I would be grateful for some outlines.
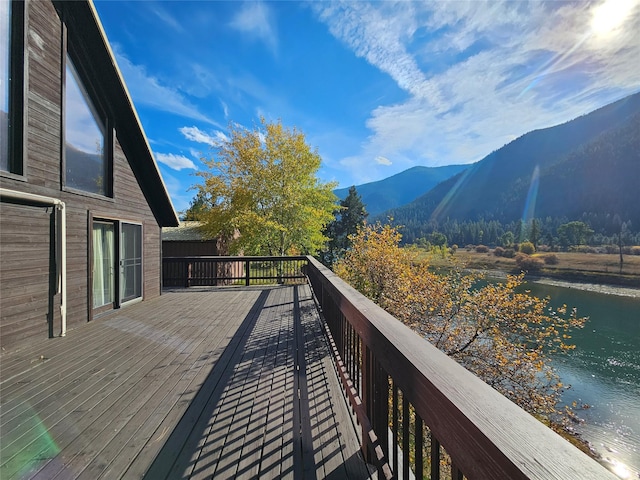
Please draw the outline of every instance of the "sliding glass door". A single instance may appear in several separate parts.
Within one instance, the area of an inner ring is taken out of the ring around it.
[[[142,225],[115,221],[99,220],[92,223],[92,307],[99,312],[111,308],[117,308],[123,303],[142,297]]]

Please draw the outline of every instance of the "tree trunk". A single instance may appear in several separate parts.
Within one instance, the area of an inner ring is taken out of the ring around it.
[[[620,232],[619,237],[619,241],[618,243],[619,247],[620,267],[620,274],[622,274],[623,268],[623,248],[622,235]]]

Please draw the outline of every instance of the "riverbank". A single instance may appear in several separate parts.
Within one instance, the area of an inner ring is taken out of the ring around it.
[[[629,286],[612,285],[598,284],[578,282],[559,280],[547,277],[529,276],[527,280],[553,286],[586,291],[635,298],[640,298],[640,288]]]
[[[611,284],[601,284],[585,282],[577,280],[565,280],[546,276],[526,274],[525,279],[526,281],[570,289],[634,298],[640,298],[640,288],[632,286],[627,286]],[[504,279],[509,274],[519,272],[508,272],[501,270],[492,270],[472,268],[466,268],[465,270],[478,272],[489,278]]]
[[[640,298],[640,256],[625,255],[623,259],[623,271],[619,272],[619,256],[615,254],[600,254],[565,252],[555,252],[556,262],[553,266],[545,264],[540,270],[534,273],[526,273],[525,280],[587,291],[631,297]],[[504,278],[508,274],[519,274],[520,270],[514,258],[497,257],[491,252],[478,252],[474,250],[460,249],[451,257],[446,259],[438,256],[431,256],[429,261],[435,268],[446,268],[451,266],[451,260],[469,270],[482,272],[489,276],[496,278]],[[549,254],[538,254],[542,258]]]

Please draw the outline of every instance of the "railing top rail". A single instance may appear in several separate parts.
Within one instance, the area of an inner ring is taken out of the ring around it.
[[[469,479],[533,479],[537,480],[570,479],[616,480],[616,476],[495,390],[346,283],[312,257],[308,257],[310,269],[309,274],[319,280],[323,289],[322,295],[330,295],[364,342],[414,406],[416,410]]]
[[[190,261],[205,260],[228,261],[300,261],[307,260],[311,257],[301,255],[299,256],[195,256],[173,257],[163,257],[163,260]]]

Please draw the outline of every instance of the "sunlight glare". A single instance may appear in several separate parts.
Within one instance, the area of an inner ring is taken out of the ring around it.
[[[619,460],[612,459],[605,457],[604,461],[608,464],[607,466],[616,476],[623,480],[631,479],[632,475],[632,471],[623,463],[618,461]]]
[[[631,473],[626,467],[626,466],[620,463],[617,463],[613,469],[613,471],[616,475],[622,479],[626,479],[630,478],[631,474]]]
[[[593,33],[600,36],[606,36],[622,25],[638,2],[640,0],[605,0],[604,2],[593,9],[592,13],[591,26]]]

